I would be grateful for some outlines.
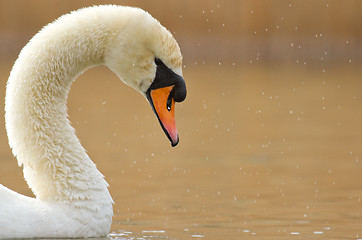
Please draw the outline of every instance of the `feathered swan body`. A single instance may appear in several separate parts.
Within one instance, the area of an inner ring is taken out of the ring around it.
[[[161,59],[165,66],[177,75],[182,77],[181,66],[182,57],[178,45],[170,33],[146,12],[137,8],[114,6],[100,6],[82,9],[63,16],[45,27],[31,39],[21,52],[11,72],[7,86],[5,106],[6,127],[9,139],[9,144],[23,169],[25,179],[36,197],[32,198],[21,195],[0,185],[0,238],[67,237],[90,237],[105,236],[110,230],[113,212],[112,206],[113,202],[108,190],[108,185],[81,145],[67,117],[66,99],[72,82],[89,67],[104,64],[117,74],[123,82],[145,95],[156,76],[156,65],[154,59]]]

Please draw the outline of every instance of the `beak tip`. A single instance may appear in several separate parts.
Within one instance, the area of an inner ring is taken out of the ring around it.
[[[171,146],[174,147],[178,145],[179,141],[179,137],[177,135],[177,140],[175,141],[171,141]]]

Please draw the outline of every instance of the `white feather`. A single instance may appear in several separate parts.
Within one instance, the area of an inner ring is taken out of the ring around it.
[[[23,166],[24,177],[36,198],[23,196],[0,185],[0,238],[71,237],[92,237],[105,236],[110,230],[113,212],[112,206],[113,202],[108,190],[108,185],[83,148],[68,120],[66,102],[71,83],[83,72],[90,67],[104,64],[114,71],[124,82],[144,95],[154,79],[156,69],[154,58],[159,58],[176,73],[182,75],[181,66],[182,57],[177,43],[169,32],[147,13],[139,8],[113,6],[98,6],[82,9],[63,16],[45,27],[31,39],[21,52],[12,69],[6,89],[5,110],[6,127],[9,139],[9,144],[19,164]]]

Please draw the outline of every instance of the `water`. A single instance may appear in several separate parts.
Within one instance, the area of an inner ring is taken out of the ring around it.
[[[175,148],[171,148],[148,104],[139,94],[120,83],[110,71],[101,67],[87,71],[72,87],[69,99],[69,113],[73,124],[82,143],[110,184],[110,190],[115,202],[113,223],[109,239],[303,239],[362,239],[362,185],[361,172],[362,112],[361,83],[362,71],[357,68],[329,68],[324,72],[320,69],[308,69],[303,66],[299,67],[237,66],[224,62],[220,65],[188,65],[184,74],[188,84],[188,96],[185,102],[176,106],[176,118],[181,143]],[[21,171],[12,157],[3,128],[0,132],[0,182],[7,187],[27,195],[32,195],[23,180]],[[2,63],[0,68],[1,79],[6,79],[11,67],[10,63]],[[1,81],[1,104],[3,104],[5,82]]]

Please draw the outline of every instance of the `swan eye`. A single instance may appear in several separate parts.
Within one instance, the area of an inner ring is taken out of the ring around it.
[[[164,63],[158,58],[155,58],[155,62],[158,67],[160,65]]]

